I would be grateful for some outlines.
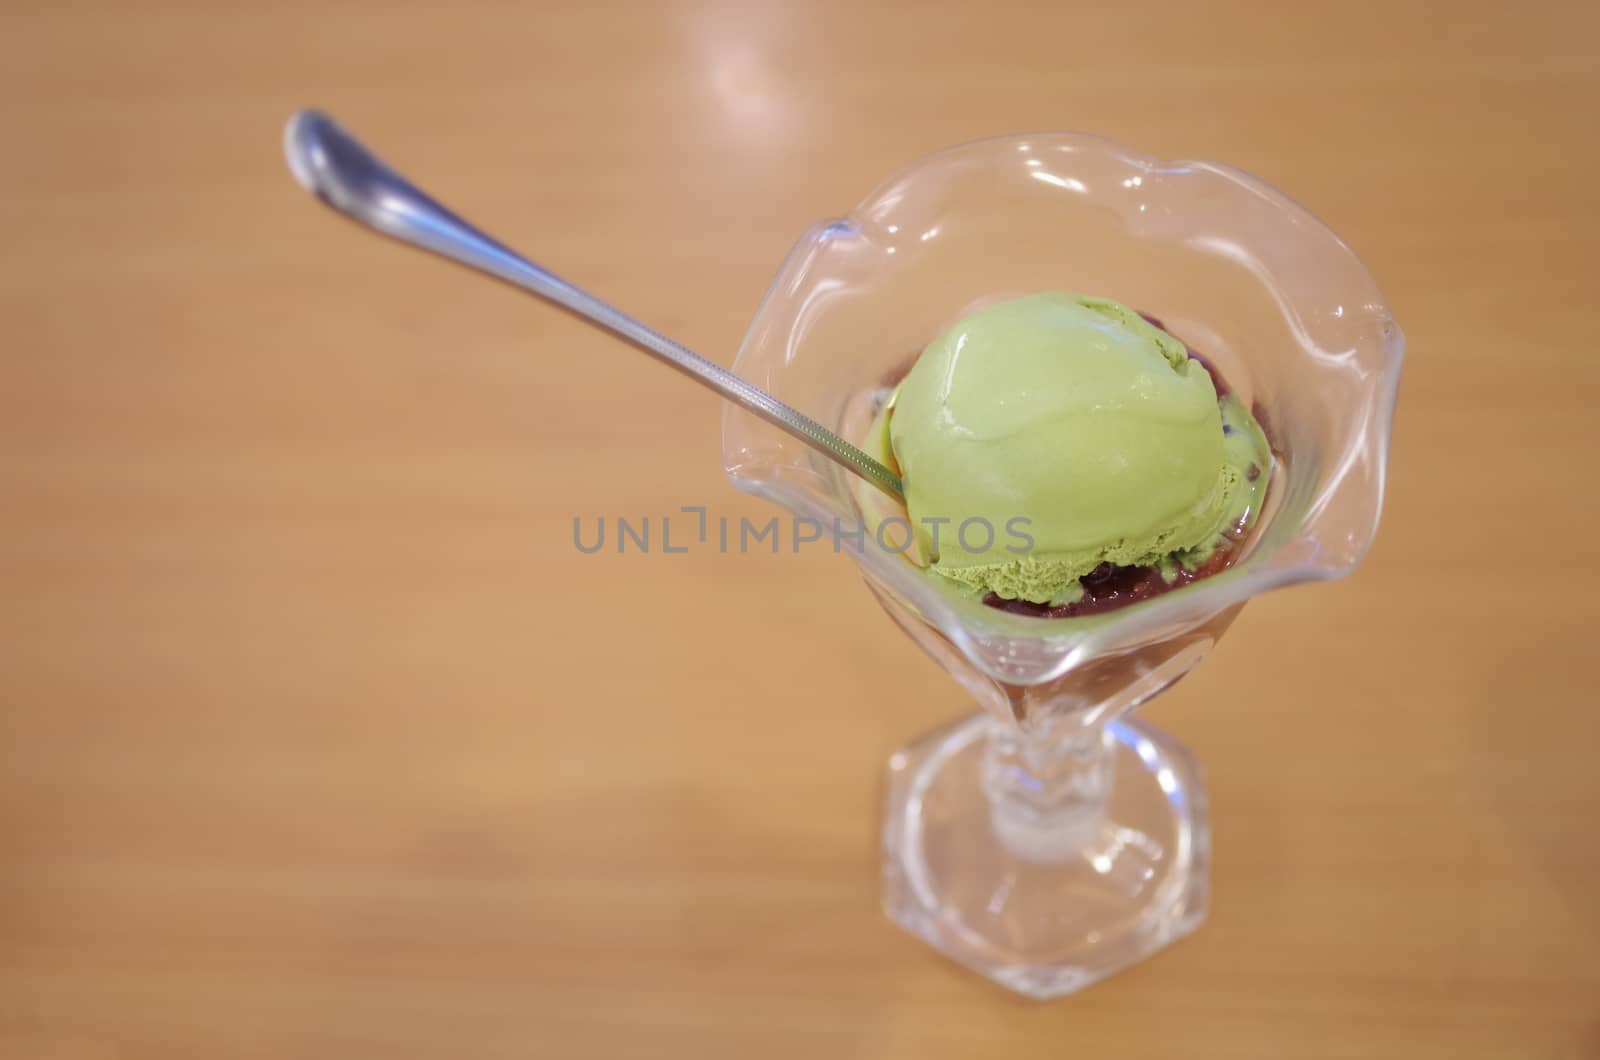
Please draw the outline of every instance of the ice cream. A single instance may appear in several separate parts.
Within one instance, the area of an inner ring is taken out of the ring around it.
[[[1171,577],[1202,564],[1259,510],[1271,455],[1259,426],[1231,394],[1220,400],[1210,372],[1179,341],[1126,307],[1106,299],[1054,292],[1002,301],[969,315],[927,347],[891,398],[886,411],[888,441],[904,479],[907,513],[934,572],[979,593],[1040,604],[1067,605],[1083,594],[1083,576],[1113,568],[1155,567]]]

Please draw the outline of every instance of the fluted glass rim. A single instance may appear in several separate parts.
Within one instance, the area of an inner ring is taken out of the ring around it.
[[[1198,159],[1162,160],[1095,133],[1046,130],[985,137],[938,150],[909,163],[882,180],[846,215],[812,223],[788,251],[753,316],[732,367],[739,372],[775,299],[802,276],[817,246],[842,231],[862,231],[876,226],[893,189],[960,156],[1025,145],[1096,151],[1138,175],[1219,180],[1270,205],[1300,240],[1315,238],[1325,253],[1337,256],[1359,271],[1371,294],[1359,308],[1382,333],[1383,376],[1361,430],[1350,435],[1340,465],[1319,495],[1326,500],[1347,483],[1353,458],[1364,448],[1371,465],[1372,513],[1355,547],[1336,561],[1319,560],[1315,552],[1297,563],[1269,563],[1286,545],[1307,539],[1321,505],[1316,506],[1277,549],[1256,551],[1224,571],[1157,598],[1101,614],[1069,619],[1034,618],[989,607],[894,556],[870,548],[851,554],[866,576],[944,634],[977,667],[998,680],[1033,684],[1052,680],[1101,653],[1140,642],[1140,632],[1191,626],[1258,594],[1297,583],[1335,579],[1349,574],[1369,552],[1381,517],[1387,482],[1387,461],[1406,339],[1364,262],[1344,240],[1303,204],[1254,175],[1224,163]],[[740,462],[730,443],[740,411],[725,405],[722,432],[725,469],[734,487],[811,518],[830,519],[833,511],[808,492]],[[1266,278],[1259,277],[1292,327],[1302,327],[1294,307]],[[835,489],[857,491],[845,472],[833,466],[826,470]],[[1049,657],[1048,665],[1010,663],[1020,645],[1031,658]]]

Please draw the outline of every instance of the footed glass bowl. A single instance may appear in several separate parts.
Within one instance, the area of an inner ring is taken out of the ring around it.
[[[892,618],[979,702],[974,716],[909,744],[891,756],[883,836],[883,902],[891,918],[959,962],[1020,993],[1043,999],[1076,991],[1194,930],[1207,912],[1209,836],[1205,794],[1197,764],[1179,743],[1126,713],[1176,681],[1206,654],[1250,596],[1291,583],[1340,577],[1360,562],[1377,529],[1403,338],[1367,269],[1334,233],[1286,196],[1244,173],[1211,162],[1162,162],[1092,135],[1052,133],[994,138],[937,153],[892,176],[846,217],[813,225],[788,255],[761,304],[735,362],[734,371],[860,443],[891,381],[922,348],[980,301],[1055,288],[1106,296],[1160,318],[1171,332],[1208,357],[1262,421],[1277,457],[1265,509],[1240,558],[1226,571],[1145,602],[1091,618],[1051,619],[1006,613],[953,590],[900,555],[873,545],[847,550]],[[731,405],[723,418],[724,465],[734,485],[827,526],[853,527],[882,514],[883,498],[798,442]]]

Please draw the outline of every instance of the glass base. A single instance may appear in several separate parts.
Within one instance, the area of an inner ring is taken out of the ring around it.
[[[895,752],[890,760],[884,838],[883,903],[891,919],[958,962],[1023,995],[1044,1000],[1075,992],[1145,957],[1196,929],[1205,917],[1208,897],[1209,835],[1205,796],[1198,766],[1186,750],[1158,730],[1130,719],[1109,724],[1115,772],[1109,798],[1095,813],[1051,824],[1053,842],[1043,842],[1039,822],[1008,822],[992,812],[982,784],[987,736],[998,722],[978,714]]]

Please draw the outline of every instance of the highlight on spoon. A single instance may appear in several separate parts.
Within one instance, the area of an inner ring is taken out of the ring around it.
[[[542,298],[644,350],[804,443],[899,501],[904,497],[902,481],[893,471],[835,433],[728,370],[704,358],[488,236],[413,185],[322,112],[308,109],[294,115],[285,128],[284,145],[288,165],[297,182],[333,209],[382,234],[488,274]]]

